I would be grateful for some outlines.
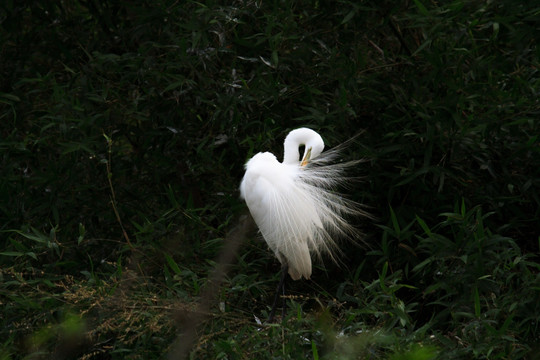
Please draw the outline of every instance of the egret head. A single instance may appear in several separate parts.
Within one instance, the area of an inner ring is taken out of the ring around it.
[[[307,128],[300,128],[290,132],[285,139],[284,144],[284,155],[283,164],[298,165],[304,166],[307,165],[310,160],[321,154],[324,149],[324,143],[320,135],[316,132]],[[305,149],[301,162],[299,159],[300,154],[298,148],[303,144]]]

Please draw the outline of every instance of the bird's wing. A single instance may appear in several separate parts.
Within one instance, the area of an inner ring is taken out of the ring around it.
[[[273,169],[264,168],[259,171],[247,171],[242,185],[243,193],[251,213],[269,247],[274,251],[280,262],[288,264],[290,276],[296,280],[302,277],[310,278],[312,267],[310,253],[310,244],[316,228],[322,226],[316,210],[310,200],[300,190],[295,183],[294,179],[281,165]]]

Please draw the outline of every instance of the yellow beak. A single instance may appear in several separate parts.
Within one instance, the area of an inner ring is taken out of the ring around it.
[[[305,154],[302,160],[300,165],[303,167],[307,165],[310,159],[311,153],[312,148],[309,148],[305,153]]]

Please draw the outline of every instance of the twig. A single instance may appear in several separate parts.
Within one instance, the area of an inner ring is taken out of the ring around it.
[[[103,133],[103,137],[104,136],[107,142],[108,148],[108,160],[106,161],[107,177],[111,194],[111,204],[117,220],[121,228],[124,237],[129,247],[133,248],[128,235],[124,227],[120,216],[116,206],[116,198],[114,188],[112,182],[111,158],[112,156],[112,138]]]
[[[167,358],[171,360],[179,360],[187,358],[194,344],[198,337],[197,332],[197,327],[204,322],[210,312],[210,308],[216,301],[219,290],[228,270],[236,255],[240,245],[250,232],[254,231],[256,227],[254,222],[250,215],[245,214],[240,217],[237,226],[228,233],[224,240],[224,245],[217,260],[216,265],[206,285],[201,293],[201,299],[196,310],[189,313],[181,313],[178,317],[178,327],[184,330],[172,346]]]

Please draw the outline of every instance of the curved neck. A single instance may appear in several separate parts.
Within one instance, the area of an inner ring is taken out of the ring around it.
[[[305,155],[310,148],[311,150],[310,158],[314,158],[320,154],[324,148],[324,142],[318,133],[310,129],[304,128],[300,128],[290,132],[285,139],[284,144],[284,153],[283,164],[300,164],[299,155],[300,157],[299,148],[302,144],[305,146]]]

